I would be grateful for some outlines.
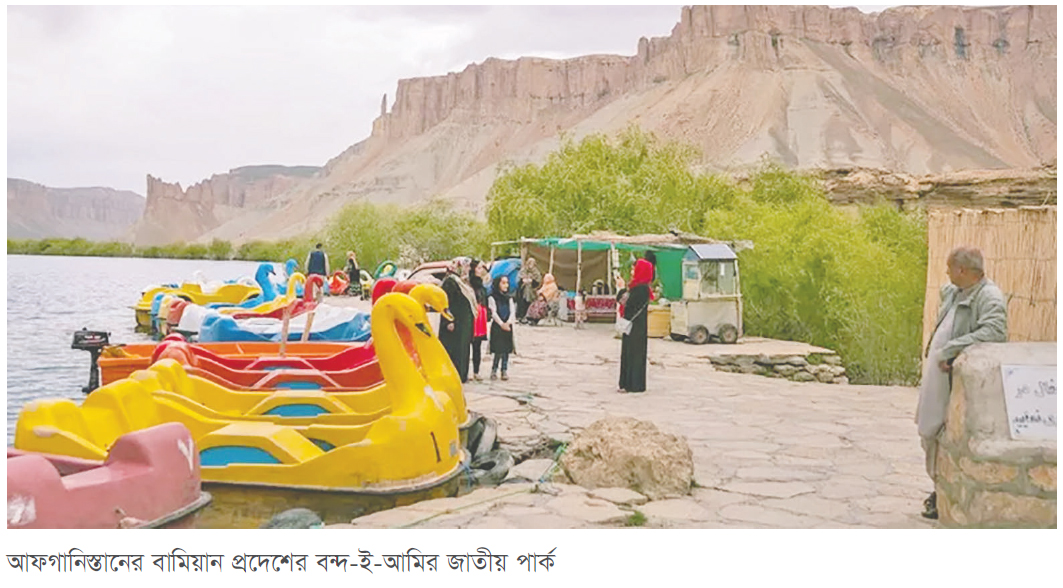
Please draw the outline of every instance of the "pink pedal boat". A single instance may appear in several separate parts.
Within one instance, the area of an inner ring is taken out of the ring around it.
[[[190,526],[194,517],[190,516],[211,502],[211,495],[201,490],[199,455],[188,429],[180,423],[168,423],[124,435],[116,440],[104,462],[24,451],[8,446],[7,463],[7,528],[89,528],[94,529],[180,527]]]

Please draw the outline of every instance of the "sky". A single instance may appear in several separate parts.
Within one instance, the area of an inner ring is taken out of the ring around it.
[[[643,6],[371,6],[295,7],[24,6],[7,8],[8,139],[7,175],[54,187],[105,186],[144,194],[147,174],[186,186],[238,166],[263,164],[320,165],[368,135],[386,92],[390,111],[398,79],[446,74],[492,57],[512,59],[522,56],[561,58],[590,54],[635,55],[639,37],[667,36],[680,17],[680,5]],[[859,7],[867,13],[884,9],[885,5]]]

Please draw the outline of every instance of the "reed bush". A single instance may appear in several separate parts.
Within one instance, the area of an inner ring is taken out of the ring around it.
[[[753,249],[739,252],[747,334],[806,342],[837,350],[846,363],[851,380],[857,383],[915,383],[919,376],[920,337],[926,270],[926,220],[920,213],[905,214],[885,204],[861,207],[853,215],[833,207],[814,178],[764,162],[744,181],[691,171],[698,152],[691,146],[662,141],[633,127],[614,138],[595,134],[578,142],[568,139],[541,165],[504,165],[488,195],[487,216],[492,237],[498,241],[530,236],[563,236],[603,229],[625,234],[689,231],[716,239],[753,241]]]

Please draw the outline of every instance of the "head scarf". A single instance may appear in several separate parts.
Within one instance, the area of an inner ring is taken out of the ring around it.
[[[477,270],[483,263],[476,259],[471,259],[468,276],[468,280],[475,294],[477,302],[482,305],[486,303],[486,292],[484,287],[483,278],[477,274]]]
[[[537,267],[535,259],[529,257],[526,263],[522,265],[519,275],[520,279],[528,278],[536,282],[541,282],[542,278],[541,272]]]
[[[459,286],[462,293],[469,302],[470,313],[476,314],[477,305],[475,292],[468,281],[471,264],[470,258],[466,257],[458,257],[453,259],[448,267],[448,271],[453,275],[447,278],[453,277]]]
[[[510,312],[510,297],[509,299],[510,290],[507,290],[504,294],[501,290],[500,285],[502,279],[508,279],[506,275],[501,275],[492,280],[492,290],[491,297],[494,299],[499,318],[503,322],[508,321]],[[510,284],[510,289],[513,287]]]
[[[632,273],[632,278],[628,286],[629,289],[645,284],[649,286],[653,278],[653,267],[651,263],[645,259],[638,259],[635,264]],[[651,288],[650,293],[650,300],[655,299]]]
[[[552,273],[547,273],[543,278],[543,286],[539,289],[538,293],[544,297],[548,302],[553,300],[557,295],[559,291],[555,278]]]

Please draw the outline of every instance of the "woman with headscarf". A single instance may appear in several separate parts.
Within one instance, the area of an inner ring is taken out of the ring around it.
[[[439,338],[453,363],[463,383],[467,382],[476,304],[475,293],[467,281],[469,274],[470,258],[460,257],[453,259],[448,267],[448,272],[441,285],[448,298],[449,311],[454,318],[453,322],[443,317],[440,318]]]
[[[470,265],[469,282],[474,292],[477,305],[474,319],[471,346],[472,370],[472,379],[476,381],[482,381],[479,372],[481,361],[482,343],[487,340],[488,306],[487,295],[483,279],[487,274],[487,265],[473,258]]]
[[[518,276],[519,284],[517,288],[516,304],[517,316],[518,321],[523,322],[528,309],[529,305],[536,300],[538,288],[542,279],[542,275],[534,258],[529,257],[519,272]]]
[[[493,355],[491,377],[493,381],[496,377],[498,369],[501,365],[501,380],[508,380],[508,363],[509,355],[514,352],[514,343],[513,332],[516,311],[514,301],[508,296],[509,286],[508,276],[500,275],[494,279],[491,296],[488,302],[491,315],[490,349]]]
[[[653,276],[653,268],[650,262],[644,259],[638,259],[634,266],[628,288],[619,292],[617,298],[623,309],[622,317],[632,322],[630,332],[622,337],[622,345],[619,382],[619,392],[645,392],[646,386],[648,326],[647,316],[648,304],[654,298],[649,286]]]
[[[354,251],[348,251],[347,256],[345,269],[349,282],[346,294],[350,296],[357,292],[360,297],[361,293],[360,272]]]

